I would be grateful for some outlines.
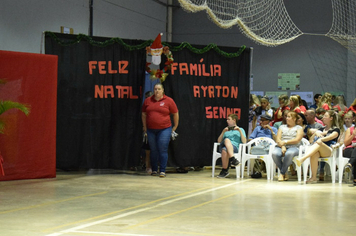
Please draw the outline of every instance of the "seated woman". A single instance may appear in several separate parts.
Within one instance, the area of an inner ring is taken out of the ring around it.
[[[302,127],[303,131],[303,138],[307,138],[307,140],[310,133],[309,131],[310,129],[310,127],[307,122],[306,118],[303,113],[298,113],[296,124]]]
[[[296,112],[296,113],[300,113],[302,112],[299,106],[300,104],[299,105],[299,100],[297,96],[293,95],[291,97],[290,95],[289,104],[290,110]]]
[[[292,163],[293,157],[299,155],[299,147],[301,143],[301,139],[303,138],[303,132],[302,127],[296,124],[298,113],[291,111],[287,113],[286,125],[281,125],[278,131],[276,139],[277,145],[272,153],[272,157],[275,163],[280,170],[280,175],[277,181],[286,181],[289,179],[287,173],[288,168]]]
[[[295,95],[298,99],[299,107],[301,111],[303,114],[305,113],[307,109],[305,99],[303,103],[303,101],[300,96],[301,95],[295,94],[294,97]],[[305,105],[304,103],[305,101]]]
[[[354,178],[353,185],[356,186],[356,167],[355,169],[356,161],[356,130],[354,125],[346,130],[345,135],[344,144],[346,148],[343,151],[343,156],[349,158],[350,158],[348,163],[345,167],[344,171],[346,172],[350,172],[352,169],[353,167],[353,174]]]
[[[328,110],[330,110],[332,108],[331,103],[332,99],[332,95],[331,94],[326,92],[323,96],[322,94],[322,96],[319,107],[320,107],[327,111]]]
[[[325,127],[320,129],[312,135],[311,139],[317,139],[307,150],[304,156],[296,161],[298,166],[308,158],[310,158],[310,162],[312,173],[311,178],[306,182],[307,184],[312,183],[317,183],[317,178],[316,178],[318,166],[318,161],[319,157],[327,157],[331,156],[332,150],[330,146],[336,143],[340,134],[340,132],[337,115],[333,110],[327,110],[323,118],[323,122],[325,125]]]
[[[243,128],[236,126],[238,119],[237,114],[230,114],[227,119],[228,126],[224,128],[218,138],[218,142],[221,143],[220,146],[221,155],[222,163],[222,169],[220,173],[217,177],[220,178],[226,178],[229,174],[228,170],[231,164],[237,166],[239,163],[239,161],[235,159],[234,154],[238,152],[239,144],[242,143],[246,143],[246,134]]]
[[[338,110],[339,111],[346,112],[348,108],[346,105],[346,103],[343,95],[340,95],[336,97],[335,102],[333,108],[337,108]]]

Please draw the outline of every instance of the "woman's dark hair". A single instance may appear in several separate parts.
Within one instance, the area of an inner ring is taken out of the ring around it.
[[[306,117],[305,117],[303,113],[297,113],[299,117],[300,116],[303,120],[303,125],[306,125],[307,123]]]
[[[303,106],[307,109],[305,110],[308,110],[308,106],[306,101],[304,100],[302,100],[302,102]]]

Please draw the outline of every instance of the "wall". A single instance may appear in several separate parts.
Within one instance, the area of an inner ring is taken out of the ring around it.
[[[61,26],[69,27],[74,29],[74,34],[89,34],[89,0],[2,0],[0,11],[0,50],[39,53],[44,50],[41,46],[42,32],[46,31],[59,32]],[[127,38],[132,39],[153,39],[161,32],[165,33],[166,27],[166,7],[154,1],[150,0],[93,0],[93,35],[95,36]]]

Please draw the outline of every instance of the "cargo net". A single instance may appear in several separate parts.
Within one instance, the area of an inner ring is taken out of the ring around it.
[[[338,42],[345,47],[351,51],[356,54],[356,1],[352,0],[346,1],[348,0],[332,0],[333,22],[330,31],[325,35]]]
[[[208,14],[213,22],[223,28],[229,28],[237,24],[245,35],[257,43],[267,46],[277,46],[291,41],[303,34],[308,34],[301,31],[293,22],[288,13],[282,0],[179,0],[180,4],[186,11],[195,12],[205,10]],[[356,0],[332,0],[333,20],[332,27],[325,36],[329,37],[336,41],[351,51],[356,54]]]
[[[178,0],[185,11],[196,12],[204,10],[207,12],[212,21],[222,28],[229,28],[237,24],[245,35],[257,43],[268,46],[277,46],[291,41],[303,34],[303,33],[293,22],[288,13],[282,0]]]

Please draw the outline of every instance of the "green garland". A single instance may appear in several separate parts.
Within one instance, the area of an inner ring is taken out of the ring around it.
[[[64,46],[68,46],[80,43],[82,41],[86,41],[90,44],[94,46],[101,47],[105,47],[117,43],[121,45],[126,49],[130,51],[144,49],[152,44],[153,40],[148,40],[138,45],[134,45],[134,46],[126,44],[122,39],[117,37],[109,39],[105,41],[95,41],[92,37],[82,34],[77,35],[75,40],[62,40],[57,37],[53,32],[45,31],[45,35],[50,37],[54,39],[59,45]],[[198,54],[202,54],[212,49],[221,55],[228,58],[239,57],[244,50],[247,49],[245,45],[241,46],[238,52],[234,53],[228,53],[223,51],[215,44],[210,44],[205,47],[201,49],[196,48],[187,42],[183,42],[178,46],[170,46],[168,43],[162,42],[163,45],[168,46],[171,51],[181,51],[184,47],[188,49],[194,53]]]

